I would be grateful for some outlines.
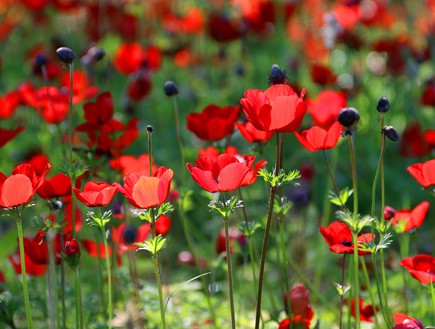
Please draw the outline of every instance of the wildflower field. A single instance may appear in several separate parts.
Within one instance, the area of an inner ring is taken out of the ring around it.
[[[152,329],[315,329],[435,329],[435,1],[341,0],[0,0],[0,328],[59,329],[147,328]]]

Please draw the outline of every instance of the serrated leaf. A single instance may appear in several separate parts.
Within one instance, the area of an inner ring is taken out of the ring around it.
[[[353,189],[350,190],[346,187],[339,192],[339,197],[335,192],[331,191],[330,191],[328,196],[330,199],[331,203],[341,207],[343,205],[345,205],[348,200],[348,198],[352,195],[353,191]]]

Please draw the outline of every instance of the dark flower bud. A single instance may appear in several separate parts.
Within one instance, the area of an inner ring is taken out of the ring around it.
[[[387,220],[391,220],[394,216],[396,212],[397,211],[393,208],[389,206],[385,206],[384,211],[384,219]]]
[[[281,70],[281,69],[278,65],[274,64],[271,69],[271,71],[268,77],[268,80],[270,85],[283,84],[285,83],[287,79],[285,70]]]
[[[382,129],[382,133],[390,140],[395,142],[399,140],[399,135],[397,131],[394,127],[390,126],[384,126]]]
[[[125,244],[132,244],[136,241],[137,233],[136,229],[133,227],[126,227],[123,234]]]
[[[338,120],[341,125],[347,128],[349,128],[353,126],[359,121],[360,117],[358,111],[354,108],[349,108],[343,108],[340,112],[338,116]]]
[[[165,95],[169,97],[177,95],[179,92],[177,87],[174,82],[169,80],[170,81],[166,81],[164,85],[164,91]]]
[[[69,48],[65,47],[61,47],[56,50],[56,52],[58,57],[61,61],[67,65],[68,65],[72,64],[75,59],[75,53]]]
[[[377,107],[377,111],[381,113],[384,113],[388,111],[390,106],[389,101],[386,97],[381,97],[378,102]]]
[[[153,131],[153,127],[151,125],[147,125],[147,127],[146,128],[148,133],[152,133]]]
[[[65,243],[65,250],[66,260],[68,264],[71,268],[76,268],[78,265],[80,261],[81,255],[80,247],[78,243],[75,239],[71,239],[73,240],[67,241]]]
[[[89,49],[88,54],[89,55],[91,56],[94,62],[97,62],[104,58],[106,54],[104,50],[101,48],[95,47],[93,47]]]
[[[48,203],[51,210],[56,212],[57,211],[62,209],[63,205],[63,204],[60,200],[57,200],[53,201],[49,201]]]
[[[41,53],[38,53],[35,58],[35,64],[37,67],[41,67],[45,65],[46,65],[47,61],[47,59],[45,55]]]

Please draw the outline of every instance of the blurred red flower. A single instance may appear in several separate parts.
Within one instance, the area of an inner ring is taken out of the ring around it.
[[[368,305],[364,306],[363,304],[363,300],[360,296],[358,304],[359,302],[360,317],[360,321],[374,323],[374,319],[375,311],[374,307],[372,305]],[[350,306],[351,314],[354,318],[356,315],[355,299],[353,298],[352,297]]]
[[[136,173],[129,173],[124,178],[124,188],[119,184],[115,183],[119,190],[135,208],[144,209],[159,206],[166,200],[168,196],[173,175],[173,171],[172,170],[162,166],[155,171],[152,176],[144,175],[140,175]]]
[[[8,143],[10,141],[16,136],[24,130],[24,126],[20,126],[15,129],[9,129],[1,128],[0,126],[0,147],[2,147]]]
[[[16,166],[9,177],[0,172],[0,207],[7,208],[14,207],[29,203],[36,191],[42,184],[46,173],[52,165],[48,164],[46,165],[43,172],[39,175],[36,174],[34,168],[28,164],[23,164]]]
[[[301,98],[296,94],[290,86],[281,84],[277,84],[270,87],[264,91],[256,89],[250,89],[245,92],[245,97],[241,101],[242,107],[250,123],[259,130],[270,132],[293,132],[297,130],[301,124],[307,109],[306,103],[302,100],[305,94],[305,89],[301,93]]]
[[[407,167],[408,172],[416,179],[418,183],[422,185],[425,188],[435,185],[435,159],[433,159],[423,163],[417,163]]]
[[[397,228],[401,229],[401,233],[407,232],[418,228],[422,225],[428,211],[430,203],[426,201],[423,201],[412,210],[408,209],[397,210],[394,215],[391,222],[392,225],[397,227]]]
[[[123,176],[127,175],[129,173],[136,173],[140,175],[147,175],[150,173],[149,164],[149,154],[143,154],[137,157],[130,155],[123,155],[117,158],[110,160],[110,166],[117,171],[121,171]],[[152,172],[154,173],[158,167],[154,163],[154,159],[152,159]]]
[[[433,78],[427,82],[424,90],[421,97],[421,104],[434,107],[435,105],[435,78]]]
[[[209,13],[208,22],[208,27],[207,25],[208,32],[212,39],[218,42],[225,43],[233,41],[238,39],[242,37],[244,33],[243,28],[241,22],[235,19],[231,19],[225,15],[220,13],[215,12],[210,14]]]
[[[307,100],[309,114],[312,116],[315,125],[326,128],[332,125],[337,119],[339,113],[342,108],[346,107],[347,103],[345,95],[341,92],[330,90],[325,90],[318,94],[317,98]]]
[[[394,320],[396,324],[392,329],[424,329],[423,325],[420,321],[416,319],[400,313],[395,313],[393,316]]]
[[[301,284],[298,284],[291,289],[289,293],[291,306],[292,316],[291,318],[288,318],[280,322],[278,329],[287,329],[290,327],[290,323],[293,324],[297,324],[301,325],[305,329],[310,329],[311,321],[314,315],[314,313],[309,303],[309,291],[306,287]],[[287,305],[287,300],[288,296],[286,294],[284,297],[284,304]],[[285,310],[287,307],[285,306]]]
[[[196,167],[195,167],[189,163],[187,167],[193,178],[198,184],[200,187],[211,193],[231,191],[240,187],[241,187],[245,177],[250,170],[247,164],[239,161],[235,155],[223,154],[216,158],[202,157],[198,158],[195,162]]]
[[[73,73],[73,104],[78,104],[87,99],[94,97],[98,92],[98,87],[90,85],[90,82],[85,72],[81,70],[75,70]],[[70,77],[69,72],[66,72],[61,76],[60,81],[62,87],[61,92],[66,95],[69,97],[70,82]]]
[[[324,65],[315,63],[316,64],[312,64],[310,72],[311,78],[315,83],[321,86],[333,85],[336,82],[337,78],[336,76],[329,67],[325,66]]]
[[[49,261],[49,253],[47,243],[45,237],[45,232],[40,232],[32,239],[24,237],[23,241],[25,254],[31,259],[34,264],[43,265],[48,265]],[[54,253],[55,257],[55,263],[60,265],[60,257],[57,255],[61,252],[60,239],[58,235],[57,235],[53,242]]]
[[[192,34],[196,34],[200,33],[203,29],[204,22],[204,18],[202,13],[200,9],[196,7],[192,7],[187,10],[186,16],[180,16],[170,13],[165,14],[162,18],[162,24],[164,29],[172,34],[178,34],[183,35]]]
[[[84,239],[82,241],[81,239],[81,244],[86,251],[91,257],[96,258],[100,258],[105,259],[106,257],[105,247],[103,243],[98,244],[92,240]],[[122,262],[121,263],[121,258],[118,250],[117,249],[116,257],[118,266],[120,266]],[[113,250],[111,246],[109,244],[108,249],[108,253],[109,257],[111,257],[113,252]]]
[[[400,264],[409,271],[412,277],[419,281],[423,284],[428,284],[435,282],[435,259],[433,256],[425,254],[420,254],[413,257],[408,257],[403,259]]]
[[[296,137],[299,141],[308,151],[313,152],[320,150],[330,149],[334,148],[338,141],[340,137],[342,132],[342,128],[341,124],[337,121],[327,129],[322,128],[317,126],[311,127],[310,129],[302,131],[301,135],[297,132],[294,133]]]
[[[429,144],[427,142],[424,134],[421,128],[420,123],[416,122],[409,122],[406,127],[402,133],[402,137],[400,139],[400,152],[401,156],[406,157],[421,157],[425,155],[429,154],[430,150]]]
[[[98,95],[95,102],[88,102],[83,105],[84,112],[84,116],[86,123],[100,126],[110,121],[112,118],[114,112],[113,107],[113,101],[111,93],[107,91],[102,93]]]
[[[262,142],[266,143],[273,136],[273,132],[268,132],[259,130],[253,126],[250,122],[246,122],[244,123],[236,123],[237,128],[241,134],[247,141],[251,143],[258,142]]]
[[[20,97],[18,92],[16,91],[10,91],[0,97],[0,119],[6,119],[11,117],[14,113],[20,102]]]
[[[137,246],[133,243],[144,242],[151,231],[150,223],[146,222],[137,228],[136,227],[128,226],[126,223],[122,223],[118,228],[112,227],[112,240],[118,247],[121,254],[129,250],[136,250]]]
[[[152,83],[150,74],[148,68],[144,68],[140,67],[132,76],[128,88],[127,93],[128,97],[132,100],[137,102],[141,100],[151,92],[152,87]]]
[[[352,239],[352,234],[350,229],[344,222],[334,221],[327,228],[319,227],[320,232],[330,247],[330,250],[335,253],[342,254],[353,254],[354,250]],[[371,233],[363,234],[358,237],[358,243],[369,243],[372,239]],[[370,252],[361,250],[358,247],[358,254],[363,255],[370,254]]]
[[[107,206],[111,201],[118,190],[116,185],[113,184],[111,185],[105,182],[100,182],[90,181],[85,184],[83,192],[79,189],[74,187],[74,192],[77,199],[89,207],[100,207]]]
[[[236,228],[229,228],[229,235],[230,249],[231,253],[236,253],[240,250],[239,248],[247,245],[247,237],[243,234]],[[226,252],[226,243],[225,234],[224,230],[221,230],[218,235],[216,240],[215,247],[216,253],[219,254]]]
[[[203,140],[210,141],[219,140],[230,135],[233,132],[235,123],[239,116],[240,110],[239,106],[229,106],[221,107],[212,104],[206,107],[199,113],[191,113],[186,117],[187,125],[187,129],[195,134],[199,138]]]
[[[47,269],[47,265],[43,264],[37,264],[32,261],[30,257],[26,254],[25,255],[25,260],[26,274],[34,276],[41,276],[45,275]],[[21,263],[19,250],[17,248],[17,252],[15,254],[8,256],[8,259],[14,269],[14,270],[17,275],[21,275],[22,273]]]

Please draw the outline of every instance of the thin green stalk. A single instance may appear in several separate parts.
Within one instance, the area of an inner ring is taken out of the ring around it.
[[[18,215],[16,220],[19,242],[19,246],[21,265],[23,291],[25,303],[26,316],[27,320],[27,325],[28,329],[33,329],[33,325],[30,305],[29,298],[26,269],[25,258],[25,254],[23,238],[22,219],[21,214],[18,210]]]
[[[109,329],[113,328],[112,327],[113,310],[112,301],[112,280],[111,269],[109,252],[108,243],[104,226],[102,226],[104,225],[100,226],[103,237],[103,241],[105,250],[105,258],[106,268],[108,280],[107,290],[108,302],[108,318],[109,316],[108,323]]]
[[[78,268],[77,266],[74,272],[75,272],[75,282],[76,302],[76,308],[78,311],[78,317],[76,320],[76,324],[78,328],[83,329],[84,329],[83,307],[82,298],[82,294],[80,281]],[[109,326],[110,328],[110,323]]]
[[[360,319],[359,296],[359,276],[358,253],[358,242],[357,240],[358,232],[352,232],[354,251],[354,284],[353,291],[354,289],[355,309],[355,321],[356,329],[360,329]],[[356,166],[355,153],[353,144],[352,135],[349,135],[348,138],[350,153],[352,171],[353,191],[353,198],[354,202],[353,213],[353,222],[356,223],[358,219],[358,201],[357,178],[357,173]]]
[[[201,273],[202,271],[198,258],[195,251],[191,237],[189,233],[188,224],[184,212],[184,194],[181,198],[179,207],[177,207],[183,230],[188,246],[190,252],[193,258],[196,267],[198,272]],[[216,322],[216,314],[212,303],[207,285],[205,276],[201,276],[201,280],[202,286],[209,310],[213,326],[217,329]]]
[[[69,166],[71,182],[71,209],[72,236],[74,240],[76,237],[76,228],[75,207],[75,195],[73,189],[75,182],[76,177],[73,168],[73,137],[72,139],[73,131],[73,92],[74,88],[73,84],[74,80],[74,65],[72,62],[69,66],[70,83],[69,96],[69,101],[68,124],[68,132],[69,154]]]
[[[377,266],[376,253],[372,253],[372,261],[374,265],[374,272],[376,285],[378,297],[379,299],[379,303],[384,321],[387,325],[389,328],[390,326],[389,321],[384,304],[382,296],[382,292],[379,280],[379,276]]]
[[[53,244],[54,233],[52,228],[50,228],[47,233],[46,238],[47,236],[47,241],[46,241],[48,249],[49,260],[47,276],[48,286],[48,299],[49,327],[50,329],[57,328],[57,304],[58,306],[57,299],[57,282],[56,278],[55,257],[54,251]]]
[[[370,300],[374,308],[375,308],[376,303],[375,301],[375,297],[373,293],[373,291],[370,280],[366,264],[364,257],[362,257],[361,260],[362,267],[363,269],[364,279],[366,283],[367,289],[369,293]],[[379,321],[377,316],[377,312],[374,312],[375,328],[378,328],[379,325]]]
[[[273,215],[273,208],[276,191],[276,186],[271,186],[270,189],[268,205],[268,211],[265,231],[263,241],[260,263],[259,281],[258,288],[257,297],[256,314],[255,329],[259,329],[261,314],[262,286],[263,288],[265,262],[266,258],[271,223]],[[276,157],[274,175],[277,176],[279,172],[280,168],[281,157],[280,150],[280,135],[278,132],[276,135]]]
[[[430,276],[430,286],[431,296],[432,302],[433,314],[432,318],[434,323],[435,323],[435,291],[433,279]],[[430,273],[429,275],[431,276]]]
[[[383,249],[380,249],[380,258],[381,272],[382,284],[384,299],[384,306],[386,310],[387,314],[388,314],[389,307],[388,306],[388,299],[387,292],[388,294],[387,285],[387,281],[385,267],[385,261]],[[381,239],[383,238],[383,234],[382,233],[380,237]]]
[[[61,307],[62,329],[66,329],[66,313],[65,292],[65,264],[63,259],[61,258],[60,262],[61,268],[61,283],[60,281],[61,287],[60,289]],[[61,253],[64,254],[65,250],[64,235],[62,231],[60,233],[60,237]]]
[[[230,298],[230,302],[231,324],[231,328],[234,329],[236,328],[235,315],[234,299],[233,290],[233,277],[232,270],[231,253],[229,237],[229,225],[228,221],[229,221],[228,217],[223,217],[225,233],[226,253],[228,272],[228,283]]]
[[[373,217],[375,216],[376,196],[376,192],[377,182],[384,154],[385,137],[383,133],[382,135],[381,142],[381,147],[380,154],[374,179],[372,187],[372,194],[371,199],[372,197],[371,212],[371,216]],[[384,121],[383,114],[381,117],[381,128],[383,127]],[[380,217],[383,218],[383,217],[384,216]],[[372,234],[374,233],[373,231]]]
[[[322,152],[325,162],[329,176],[334,187],[335,192],[340,202],[340,207],[343,212],[345,208],[345,207],[340,197],[340,191],[337,184],[334,176],[330,165],[328,159],[326,155],[326,152],[323,148]]]
[[[171,98],[173,99],[173,103],[175,116],[177,139],[179,146],[181,158],[181,164],[180,169],[182,172],[182,182],[183,186],[185,186],[186,180],[185,176],[186,174],[186,165],[184,151],[181,134],[180,129],[180,123],[178,105],[176,99],[176,95]]]
[[[281,250],[283,261],[283,266],[284,278],[285,294],[287,297],[287,303],[286,307],[287,309],[287,313],[290,319],[292,317],[291,300],[289,295],[290,289],[288,270],[287,268],[288,264],[286,248],[284,236],[284,223],[283,218],[279,218],[280,243]],[[289,328],[291,329],[292,325],[291,321],[290,320]]]
[[[408,257],[409,251],[409,234],[405,233],[401,234],[399,238],[400,240],[399,247],[400,245],[400,251],[401,259]],[[402,267],[403,288],[404,304],[404,310],[405,314],[408,314],[408,309],[409,305],[407,293],[407,273],[406,268]]]
[[[347,254],[343,254],[341,270],[342,270],[341,277],[341,285],[342,291],[340,295],[340,305],[339,324],[339,329],[342,329],[342,321],[343,311],[344,287],[345,271],[346,255]]]
[[[164,303],[162,287],[161,278],[160,267],[159,262],[158,253],[154,253],[153,256],[155,275],[158,288],[159,299],[161,320],[160,328],[166,329],[165,307]],[[151,126],[147,126],[148,140],[148,146],[149,162],[149,166],[150,176],[152,176],[152,132],[153,130]],[[150,223],[153,241],[156,237],[156,233],[155,224],[156,219],[155,216],[154,208],[150,208],[151,216],[151,223]]]

